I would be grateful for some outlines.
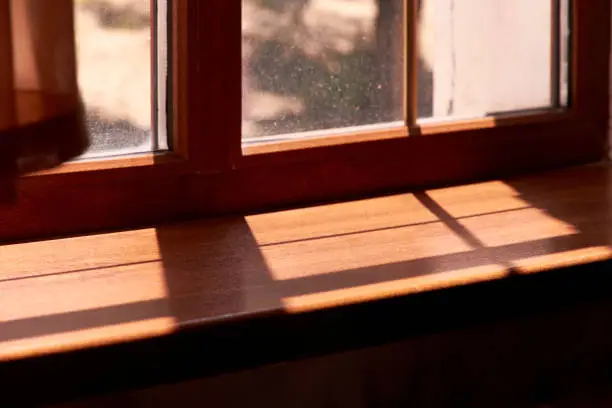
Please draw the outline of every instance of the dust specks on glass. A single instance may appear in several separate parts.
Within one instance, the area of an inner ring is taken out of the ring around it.
[[[152,76],[157,74],[157,67],[153,67],[151,55],[154,47],[161,48],[166,43],[152,36],[155,31],[163,34],[165,30],[152,30],[151,24],[157,20],[153,18],[160,10],[165,11],[165,0],[75,0],[75,20],[79,81],[79,86],[86,108],[87,123],[92,143],[91,147],[84,157],[110,156],[133,153],[149,152],[160,148],[159,139],[164,136],[157,131],[156,109],[157,91],[153,85]]]
[[[404,44],[406,25],[403,0],[242,0],[243,113],[242,131],[244,145],[290,139],[364,129],[365,124],[386,128],[404,124],[405,98],[406,51],[410,44]],[[416,112],[420,122],[442,121],[562,108],[569,104],[569,17],[571,0],[524,0],[502,1],[480,0],[421,0],[417,2],[418,12],[417,42],[418,46],[416,90],[417,100]]]
[[[402,121],[403,115],[403,69],[404,65],[403,0],[242,0],[243,76],[243,137],[245,141],[256,141],[271,137],[278,140],[282,135]]]

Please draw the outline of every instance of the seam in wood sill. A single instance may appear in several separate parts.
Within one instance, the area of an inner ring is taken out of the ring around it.
[[[471,284],[611,259],[612,232],[608,224],[612,218],[611,170],[607,163],[557,171],[514,180],[490,182],[256,215],[185,223],[155,228],[0,246],[3,269],[0,273],[0,362],[166,335],[188,327],[248,319],[254,316],[295,314]]]

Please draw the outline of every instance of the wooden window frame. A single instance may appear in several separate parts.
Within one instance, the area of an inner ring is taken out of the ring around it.
[[[258,146],[241,150],[241,5],[239,1],[170,0],[171,15],[172,151],[131,157],[67,164],[53,170],[24,176],[16,185],[16,200],[1,203],[0,240],[9,241],[150,225],[195,217],[266,210],[285,206],[335,200],[416,188],[462,183],[602,160],[607,152],[610,34],[610,0],[572,1],[572,54],[571,108],[561,112],[492,118],[419,126],[411,112],[406,113],[406,128]],[[409,62],[415,50],[415,24],[408,24],[406,55]],[[417,0],[405,0],[407,21],[416,21]],[[407,64],[407,88],[416,81],[415,64]]]

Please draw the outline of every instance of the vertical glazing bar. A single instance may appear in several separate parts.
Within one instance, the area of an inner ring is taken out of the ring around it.
[[[15,94],[12,34],[11,13],[11,0],[0,0],[0,130],[9,128],[15,123]]]
[[[158,9],[159,5],[157,0],[151,0],[149,7],[149,17],[151,41],[151,76],[150,80],[151,86],[151,108],[151,128],[153,134],[151,140],[151,151],[159,151],[159,142],[160,138],[159,131],[159,86],[163,84],[158,83],[159,70],[158,51],[159,47],[158,40],[158,30],[159,26],[158,19]],[[165,29],[164,25],[161,29]]]
[[[573,46],[574,36],[573,29],[574,1],[572,0],[562,0],[561,5],[561,16],[562,20],[561,31],[561,36],[563,41],[561,49],[561,59],[563,63],[562,80],[565,87],[562,91],[561,96],[561,105],[567,108],[571,107],[571,99],[573,87],[573,62],[574,58],[573,51]]]
[[[169,74],[169,39],[172,28],[172,22],[169,11],[172,7],[171,0],[152,0],[150,5],[151,38],[152,57],[151,61],[152,67],[151,71],[152,101],[152,129],[153,133],[152,144],[152,151],[159,151],[168,150],[171,145],[169,126],[168,113],[171,108],[169,104],[170,98],[168,97],[171,86],[171,77]]]
[[[409,129],[414,129],[417,121],[418,96],[418,58],[419,54],[418,45],[418,27],[419,23],[418,18],[419,0],[404,0],[405,39],[406,54],[405,59],[406,71],[405,82],[405,122]]]
[[[551,0],[551,108],[561,108],[561,90],[562,84],[561,67],[562,63],[561,58],[561,45],[562,41],[561,34],[561,0]]]
[[[188,0],[170,0],[168,5],[169,15],[168,45],[169,71],[169,97],[170,101],[167,119],[170,134],[168,142],[170,150],[184,158],[188,157],[189,150],[188,130],[188,110],[189,102],[187,97],[188,81],[188,64],[189,60],[188,45],[188,28],[189,4]]]

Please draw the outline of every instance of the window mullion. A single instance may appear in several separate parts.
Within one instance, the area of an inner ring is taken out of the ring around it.
[[[418,19],[419,13],[419,0],[404,0],[404,20],[405,34],[404,45],[405,51],[404,104],[404,118],[406,125],[410,130],[416,127],[418,103],[417,97],[418,91],[418,29],[419,23]]]
[[[554,108],[560,108],[561,106],[560,88],[561,74],[561,37],[562,33],[561,28],[561,21],[562,17],[561,10],[561,0],[551,0],[551,89],[551,106]]]

